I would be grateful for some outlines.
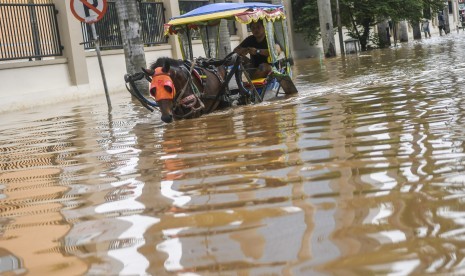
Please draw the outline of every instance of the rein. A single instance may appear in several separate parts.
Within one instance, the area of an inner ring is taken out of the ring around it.
[[[193,113],[203,109],[206,107],[200,98],[200,92],[197,88],[195,84],[193,83],[192,74],[195,64],[195,60],[193,61],[191,65],[189,70],[183,66],[179,68],[181,68],[181,70],[187,70],[187,81],[183,87],[181,91],[176,97],[176,99],[174,103],[173,110],[177,109],[180,105],[185,107],[183,100],[190,100],[193,96],[194,98],[194,106],[197,101],[198,101],[200,105],[200,106],[196,108],[193,106],[189,107],[192,109],[188,113],[181,116],[176,116],[179,118],[185,118],[189,116]],[[193,92],[192,97],[190,96],[183,98],[182,97],[187,90],[187,89],[190,86]],[[177,71],[175,71],[175,74],[177,74]]]

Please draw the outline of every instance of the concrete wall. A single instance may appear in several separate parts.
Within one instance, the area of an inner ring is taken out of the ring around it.
[[[86,73],[87,83],[76,83],[71,76],[69,61],[67,58],[61,58],[37,61],[4,63],[0,65],[0,105],[0,112],[30,108],[39,105],[51,104],[54,103],[99,95],[104,96],[104,89],[97,57],[96,52],[86,52],[82,59]],[[111,51],[102,51],[102,61],[109,91],[110,94],[124,91],[126,89],[123,77],[125,73],[125,60],[123,50],[113,50]],[[171,45],[164,45],[162,46],[146,48],[146,57],[149,62],[153,61],[162,56],[171,56]]]

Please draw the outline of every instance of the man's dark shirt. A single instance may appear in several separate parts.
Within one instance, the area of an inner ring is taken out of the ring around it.
[[[252,35],[251,35],[241,42],[239,46],[244,48],[251,47],[262,50],[264,50],[268,49],[267,41],[265,37],[261,42],[257,42],[256,38]],[[251,55],[251,60],[254,66],[254,67],[258,67],[259,65],[263,63],[267,63],[268,61],[267,62],[268,57],[260,54],[253,54],[255,55]]]

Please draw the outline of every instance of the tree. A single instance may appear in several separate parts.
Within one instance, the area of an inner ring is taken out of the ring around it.
[[[377,42],[378,38],[372,36],[371,29],[379,23],[388,19],[394,22],[398,22],[402,20],[406,20],[410,22],[419,22],[421,18],[429,16],[423,11],[432,11],[434,14],[444,8],[444,0],[387,0],[381,1],[359,0],[339,0],[342,24],[347,28],[349,36],[360,40],[362,50],[366,50],[369,42]],[[298,11],[299,20],[295,20],[296,31],[302,32],[310,43],[314,44],[319,37],[320,32],[318,26],[318,14],[316,4],[316,0],[297,0],[293,2],[293,9]]]
[[[140,36],[141,30],[140,18],[138,6],[138,1],[116,0],[116,5],[123,44],[123,47],[125,56],[126,70],[128,74],[133,74],[140,71],[141,68],[146,68],[146,62],[143,42]],[[148,94],[148,88],[144,79],[136,82],[137,89],[143,93]]]
[[[332,57],[336,55],[335,46],[334,33],[331,4],[328,0],[317,0],[320,26],[321,37],[323,46],[323,50],[325,57]]]
[[[382,21],[389,19],[394,23],[404,20],[411,22],[419,22],[424,17],[423,10],[432,10],[434,13],[444,8],[444,0],[395,0],[375,1],[353,0],[341,0],[343,6],[342,10],[344,11],[345,25],[349,31],[349,35],[360,40],[362,50],[366,50],[368,43],[374,39],[371,36],[370,29],[377,24]]]
[[[318,12],[317,0],[292,0],[293,20],[294,24],[295,32],[300,33],[304,35],[306,41],[313,45],[317,43],[320,36],[320,26]]]

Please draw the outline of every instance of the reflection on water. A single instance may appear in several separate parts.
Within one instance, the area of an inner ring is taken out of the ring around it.
[[[161,123],[158,114],[149,114],[137,104],[132,104],[125,93],[112,96],[113,112],[108,116],[104,97],[28,111],[0,115],[0,273],[40,275],[159,275],[176,274],[197,275],[335,275],[460,273],[464,271],[465,205],[464,102],[465,42],[462,33],[412,43],[397,48],[325,60],[322,64],[317,60],[301,60],[294,66],[300,95],[257,105],[238,108],[168,125]]]

